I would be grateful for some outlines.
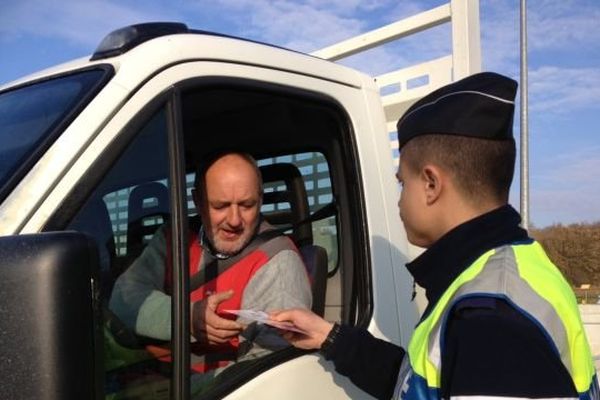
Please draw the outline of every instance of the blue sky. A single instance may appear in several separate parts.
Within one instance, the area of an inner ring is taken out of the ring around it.
[[[55,64],[90,54],[107,32],[125,25],[150,21],[181,21],[193,28],[216,31],[263,41],[302,51],[309,52],[445,3],[441,0],[214,0],[210,1],[188,0],[62,0],[58,2],[47,0],[4,0],[0,12],[0,84]],[[531,222],[540,227],[551,224],[600,221],[600,2],[596,0],[530,0],[528,5],[529,31],[530,170]],[[519,79],[519,0],[480,0],[481,34],[483,68]],[[384,46],[343,62],[370,74],[378,74],[448,54],[451,46],[448,24],[398,43]],[[510,199],[518,207],[518,174]],[[515,134],[519,135],[517,118]]]

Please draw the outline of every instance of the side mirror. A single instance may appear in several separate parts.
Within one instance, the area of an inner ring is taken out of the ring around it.
[[[99,399],[102,395],[101,327],[97,283],[98,255],[93,241],[83,234],[74,232],[53,232],[40,234],[0,237],[0,374],[3,383],[2,398],[19,399]]]

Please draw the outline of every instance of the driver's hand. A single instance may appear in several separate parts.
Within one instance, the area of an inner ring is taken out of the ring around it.
[[[201,343],[210,344],[212,345],[225,343],[231,339],[238,336],[244,327],[237,322],[219,317],[216,313],[217,305],[233,296],[233,290],[225,292],[217,292],[198,302],[192,303],[191,320],[192,335]]]

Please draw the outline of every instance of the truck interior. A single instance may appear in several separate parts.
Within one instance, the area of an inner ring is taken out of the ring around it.
[[[370,317],[370,297],[368,259],[360,182],[353,141],[347,117],[334,101],[311,93],[292,93],[286,89],[241,81],[209,82],[200,80],[182,83],[176,90],[181,106],[175,113],[181,118],[181,137],[184,146],[187,193],[187,216],[197,215],[190,196],[198,163],[206,156],[216,151],[235,149],[251,153],[257,160],[264,180],[264,198],[261,212],[267,220],[293,239],[301,253],[311,277],[314,311],[332,321],[344,321],[351,324],[364,324]],[[124,398],[141,394],[143,399],[151,388],[168,386],[169,375],[149,357],[138,357],[138,363],[128,353],[139,355],[147,341],[115,318],[107,304],[115,281],[142,252],[156,230],[171,219],[173,206],[170,201],[168,134],[171,109],[165,105],[172,92],[154,101],[134,119],[105,152],[47,225],[46,230],[75,229],[94,238],[100,257],[100,298],[105,311],[105,341],[118,350],[103,354],[105,369],[105,394]],[[219,384],[194,391],[201,398],[217,397],[233,389],[269,367],[302,353],[289,351],[285,357],[280,355],[258,360],[254,366],[234,369],[216,380]],[[147,385],[149,378],[165,384]]]

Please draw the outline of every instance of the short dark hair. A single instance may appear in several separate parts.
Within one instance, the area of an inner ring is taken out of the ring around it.
[[[443,134],[427,134],[413,138],[407,143],[402,148],[400,157],[404,159],[408,167],[416,171],[420,170],[428,163],[433,163],[450,172],[454,182],[460,192],[465,196],[473,201],[489,199],[506,203],[513,178],[516,154],[514,139],[500,140],[495,140]]]
[[[202,160],[197,166],[195,175],[194,184],[194,189],[203,191],[204,185],[202,184],[207,171],[216,161],[227,155],[237,155],[249,163],[253,168],[259,181],[259,194],[262,194],[263,189],[262,186],[262,176],[257,163],[253,156],[246,152],[235,150],[221,150],[209,154],[202,158]]]

